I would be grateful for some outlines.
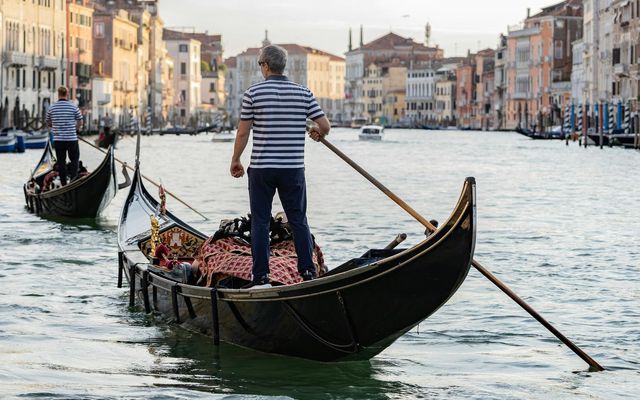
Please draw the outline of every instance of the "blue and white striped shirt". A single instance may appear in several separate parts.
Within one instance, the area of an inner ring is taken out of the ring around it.
[[[250,168],[304,168],[304,150],[307,118],[314,120],[325,115],[321,109],[311,91],[307,88],[288,80],[287,76],[279,75],[271,75],[265,81],[252,85],[244,94],[242,102],[241,120],[253,120],[253,143]]]
[[[46,117],[47,124],[51,124],[55,142],[56,141],[74,141],[78,140],[76,133],[76,122],[82,120],[83,118],[79,109],[75,104],[68,100],[64,99],[60,99],[48,109]]]

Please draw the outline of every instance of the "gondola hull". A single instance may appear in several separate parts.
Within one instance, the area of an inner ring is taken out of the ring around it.
[[[421,243],[404,250],[373,250],[336,268],[321,278],[300,284],[261,289],[236,289],[225,287],[208,288],[179,283],[156,274],[148,266],[148,258],[140,251],[140,244],[149,238],[148,215],[157,210],[157,203],[142,186],[139,171],[136,171],[131,190],[123,210],[118,233],[120,272],[119,285],[124,275],[130,283],[130,301],[132,306],[139,299],[148,313],[154,310],[167,316],[183,327],[235,345],[265,352],[321,361],[339,361],[371,358],[387,347],[403,334],[438,310],[455,293],[467,275],[473,255],[475,240],[475,184],[472,177],[467,180],[458,204],[448,221]],[[161,230],[176,227],[203,240],[204,236],[169,213],[160,217]]]
[[[39,193],[29,190],[27,182],[24,187],[25,200],[28,210],[42,217],[81,218],[96,218],[115,196],[117,189],[115,162],[112,148],[110,148],[100,165],[88,175],[69,183],[65,186],[45,192]],[[49,171],[46,171],[39,176],[39,185],[42,185],[43,176]],[[50,143],[45,149],[45,156],[50,150]]]

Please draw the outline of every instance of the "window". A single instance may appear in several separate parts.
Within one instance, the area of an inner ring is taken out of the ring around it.
[[[186,75],[187,71],[186,70],[186,64],[185,62],[181,62],[180,67],[180,71],[181,75]]]
[[[188,45],[186,44],[180,44],[179,47],[179,52],[184,53],[188,53]]]
[[[555,40],[554,58],[557,59],[562,59],[563,57],[563,41],[561,40]]]
[[[215,87],[215,83],[213,82],[211,82],[210,85],[209,92],[214,92],[216,91]]]
[[[104,24],[103,22],[99,22],[95,24],[94,32],[94,36],[97,38],[104,38],[105,34]]]

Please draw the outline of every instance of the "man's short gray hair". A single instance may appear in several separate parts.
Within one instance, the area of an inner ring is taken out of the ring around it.
[[[276,74],[282,74],[286,66],[287,60],[288,55],[286,50],[280,46],[274,45],[268,45],[262,49],[259,58],[259,62],[265,62],[268,66],[271,71]]]

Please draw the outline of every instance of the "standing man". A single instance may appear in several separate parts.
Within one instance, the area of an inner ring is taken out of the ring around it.
[[[113,125],[113,121],[107,112],[102,120],[103,125],[104,123],[104,137],[108,145],[109,144],[114,144],[115,142],[111,136],[111,128]]]
[[[240,158],[248,142],[250,132],[253,126],[253,147],[248,171],[250,206],[251,212],[252,286],[269,285],[269,230],[273,197],[277,191],[293,233],[295,247],[298,259],[298,270],[303,280],[307,281],[317,277],[312,259],[313,243],[306,217],[307,202],[304,169],[304,152],[306,121],[308,117],[318,125],[310,130],[309,135],[317,142],[330,132],[330,124],[310,90],[289,80],[283,73],[287,62],[287,51],[279,46],[271,45],[263,48],[257,61],[265,81],[253,85],[244,93],[241,114],[230,169],[231,176],[238,178],[245,174]]]
[[[57,89],[58,95],[58,101],[49,108],[46,115],[46,122],[48,126],[53,132],[54,140],[54,144],[60,181],[63,186],[67,184],[67,174],[72,181],[77,177],[78,172],[79,150],[77,132],[81,127],[83,118],[79,109],[76,105],[67,99],[67,88],[62,86]],[[69,172],[66,167],[66,159],[68,153],[70,164]]]

